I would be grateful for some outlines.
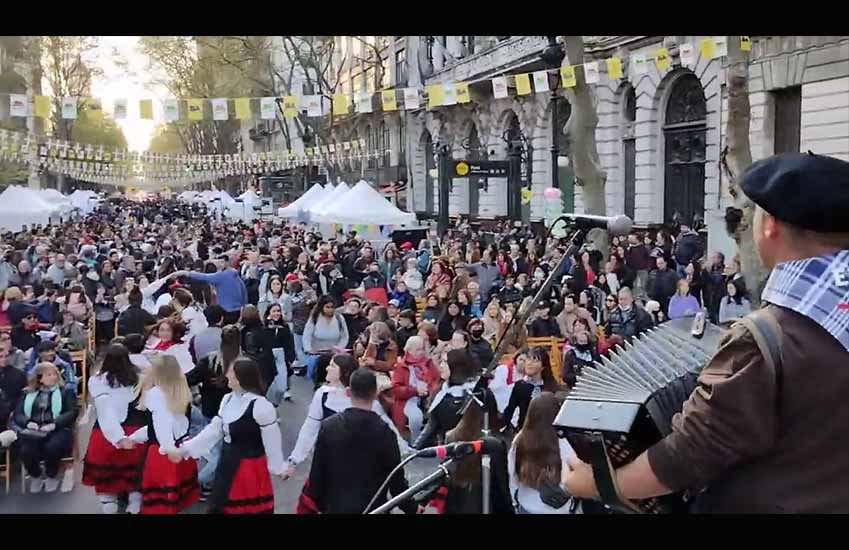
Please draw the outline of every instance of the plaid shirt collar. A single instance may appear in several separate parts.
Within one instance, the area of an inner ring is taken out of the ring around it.
[[[814,321],[839,341],[843,348],[849,351],[849,250],[843,250],[833,255],[816,257],[782,263],[775,266],[762,293],[762,300],[794,311]]]

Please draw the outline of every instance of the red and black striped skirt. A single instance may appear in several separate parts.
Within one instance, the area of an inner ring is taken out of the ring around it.
[[[266,457],[266,455],[254,458],[242,458],[239,463],[231,482],[226,499],[212,511],[213,513],[232,514],[257,514],[274,513],[274,493]]]
[[[89,486],[93,486],[96,492],[102,494],[115,494],[139,491],[139,468],[144,455],[144,446],[140,445],[131,450],[117,449],[104,437],[99,427],[95,426],[91,433],[83,467],[82,484]],[[127,432],[134,430],[138,426],[123,426]]]
[[[197,478],[198,474],[197,464],[194,459],[186,459],[177,464],[172,463],[166,455],[160,454],[159,444],[153,443],[148,445],[144,460],[143,471],[141,481],[142,503],[141,514],[176,514],[199,500],[200,496],[200,486]]]

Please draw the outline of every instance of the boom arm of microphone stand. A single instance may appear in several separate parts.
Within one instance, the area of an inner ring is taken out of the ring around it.
[[[368,515],[377,514],[383,514],[387,513],[412,496],[435,483],[451,475],[452,466],[457,462],[457,458],[453,458],[440,464],[435,471],[400,494],[395,496],[384,504],[372,511],[368,512]]]

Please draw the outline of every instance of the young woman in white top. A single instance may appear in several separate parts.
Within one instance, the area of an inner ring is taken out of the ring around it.
[[[280,304],[283,315],[283,321],[287,323],[292,322],[292,312],[293,306],[291,296],[284,292],[284,286],[281,278],[275,275],[270,278],[268,285],[268,291],[260,297],[257,305],[261,318],[265,318],[265,314],[268,308],[274,304]]]
[[[561,470],[565,466],[568,456],[575,454],[565,439],[559,439],[552,424],[560,408],[560,400],[552,393],[545,392],[532,399],[523,427],[514,440],[508,455],[508,471],[510,479],[510,491],[520,514],[568,514],[577,512],[572,501],[561,485]],[[543,501],[543,494],[559,496],[548,503]]]
[[[139,514],[142,499],[138,479],[138,470],[142,460],[143,447],[129,439],[129,435],[146,426],[145,418],[136,408],[135,388],[139,380],[138,369],[131,363],[127,348],[121,344],[111,344],[107,349],[99,371],[89,379],[88,388],[93,399],[97,420],[92,430],[83,466],[82,484],[94,487],[105,514],[114,514],[118,512],[118,497],[122,494],[130,495],[126,513]]]
[[[137,392],[140,397],[138,408],[146,414],[147,428],[136,432],[131,437],[135,442],[145,443],[141,487],[143,496],[141,514],[176,514],[199,500],[200,488],[197,478],[197,465],[194,459],[183,460],[170,454],[179,448],[188,435],[192,394],[185,377],[176,358],[162,354],[151,357],[151,367],[145,374]]]
[[[179,315],[181,319],[187,328],[187,332],[186,339],[187,341],[208,327],[208,323],[203,312],[195,302],[191,293],[187,289],[178,288],[173,291],[170,304]]]
[[[296,444],[288,459],[288,469],[284,476],[284,480],[294,475],[296,466],[305,460],[314,448],[320,427],[322,421],[336,413],[351,407],[351,400],[346,391],[351,375],[358,367],[356,360],[350,355],[344,354],[336,354],[327,367],[326,376],[326,383],[317,389],[313,396],[306,419],[300,430]],[[409,445],[402,439],[395,426],[379,402],[375,400],[373,404],[373,411],[381,417],[396,435],[402,455],[409,451]]]
[[[152,315],[156,316],[160,306],[167,304],[170,300],[170,293],[166,301],[161,295],[159,300],[154,300],[153,296],[161,289],[163,285],[176,276],[176,272],[164,277],[156,280],[150,284],[147,276],[143,275],[138,279],[139,288],[143,295],[142,307]]]
[[[283,475],[286,469],[282,449],[282,442],[276,410],[272,404],[263,397],[265,391],[257,364],[253,359],[244,356],[237,359],[226,373],[227,384],[232,391],[223,398],[217,416],[194,438],[172,453],[179,458],[197,458],[209,452],[216,443],[224,441],[216,471],[210,501],[210,511],[214,513],[235,514],[251,514],[274,513],[274,494],[270,475]]]

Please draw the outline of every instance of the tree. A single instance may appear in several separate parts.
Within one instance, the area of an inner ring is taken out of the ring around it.
[[[576,71],[576,86],[564,90],[571,107],[565,130],[569,144],[569,160],[573,170],[577,185],[581,186],[585,213],[596,215],[606,215],[606,206],[605,193],[606,175],[601,166],[596,141],[596,129],[598,122],[596,107],[598,101],[592,86],[588,85],[582,71]],[[564,40],[566,52],[565,65],[582,65],[584,61],[584,42],[582,36],[565,36]],[[607,258],[607,232],[592,230],[588,238]]]
[[[729,186],[729,193],[735,204],[726,211],[727,229],[738,245],[742,273],[750,291],[752,302],[758,306],[760,300],[760,292],[770,272],[763,264],[758,255],[754,244],[753,227],[755,205],[745,194],[740,187],[737,179],[752,163],[752,157],[749,136],[751,117],[748,84],[748,54],[740,49],[739,37],[729,36],[727,40],[728,53],[727,62],[728,119],[726,126],[726,145],[721,155],[721,165]]]
[[[79,116],[71,131],[71,138],[77,142],[116,149],[123,149],[127,147],[127,142],[122,130],[113,119],[104,113],[102,109],[89,107]]]
[[[164,124],[156,127],[147,150],[154,153],[177,154],[183,154],[187,153],[186,149],[177,131],[173,125]]]

